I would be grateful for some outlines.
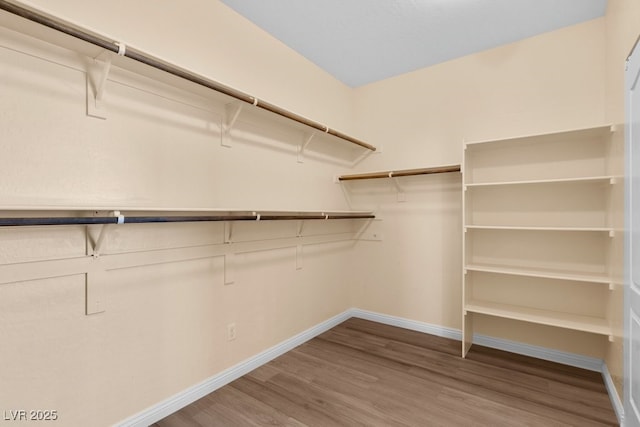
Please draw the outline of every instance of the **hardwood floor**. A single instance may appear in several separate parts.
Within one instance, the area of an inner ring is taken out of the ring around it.
[[[358,319],[351,319],[343,323],[155,424],[160,427],[209,426],[261,426],[268,425],[301,426],[555,426],[565,425],[586,426],[618,425],[601,374],[474,345],[466,359],[459,358],[460,342]]]

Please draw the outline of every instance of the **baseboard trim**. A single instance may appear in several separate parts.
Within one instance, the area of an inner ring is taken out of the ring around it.
[[[202,382],[183,391],[121,422],[117,426],[126,427],[145,427],[158,421],[201,398],[240,377],[330,329],[351,317],[351,310],[347,310],[274,346],[219,373]]]
[[[353,317],[460,341],[463,335],[460,330],[408,319],[355,308],[351,308],[268,349],[242,362],[139,413],[119,423],[119,427],[145,427],[158,421],[240,377],[341,323]],[[602,360],[566,352],[475,334],[474,343],[484,346],[594,371],[601,372],[615,411],[621,424],[624,417],[623,407],[608,370]]]
[[[516,342],[504,339],[496,338],[483,335],[475,334],[473,342],[475,344],[519,354],[553,362],[597,372],[602,372],[603,359],[600,359],[557,350]]]
[[[621,426],[624,425],[624,406],[622,401],[618,393],[611,375],[606,364],[604,362],[602,365],[602,376],[611,401],[614,410],[618,419],[618,421]]]
[[[453,328],[449,328],[418,321],[408,319],[379,313],[355,308],[350,309],[350,317],[354,317],[375,322],[398,327],[437,336],[451,339],[461,341],[462,337],[461,331]]]

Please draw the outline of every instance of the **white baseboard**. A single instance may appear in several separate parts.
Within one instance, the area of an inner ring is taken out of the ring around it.
[[[353,308],[350,311],[350,317],[354,317],[388,325],[416,331],[459,341],[461,341],[462,334],[460,330],[431,324],[394,316]]]
[[[135,415],[118,424],[122,427],[145,427],[171,414],[270,361],[352,317],[368,320],[384,324],[460,341],[462,336],[460,330],[394,316],[352,308],[325,321],[246,360]],[[619,420],[623,420],[623,407],[608,370],[602,360],[584,356],[516,342],[476,334],[473,339],[476,344],[590,370],[602,373],[608,392]]]
[[[160,420],[225,385],[285,353],[341,323],[351,317],[351,310],[347,310],[264,351],[228,369],[153,406],[121,422],[117,426],[126,427],[146,427]]]
[[[601,372],[603,363],[602,359],[595,358],[557,350],[512,341],[483,335],[475,334],[473,343],[487,347],[493,348],[558,363],[597,372]]]
[[[606,364],[603,363],[602,368],[602,376],[607,390],[614,410],[618,419],[618,421],[621,426],[624,425],[624,406],[622,400],[621,400],[609,371]]]

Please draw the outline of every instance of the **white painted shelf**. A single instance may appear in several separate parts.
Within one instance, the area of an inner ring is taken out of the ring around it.
[[[465,142],[465,148],[471,148],[481,146],[499,145],[504,144],[509,145],[527,143],[541,143],[568,140],[584,139],[596,137],[603,137],[610,133],[615,131],[615,127],[609,124],[586,128],[557,132],[553,132],[545,134],[538,134],[528,135],[510,138],[497,139],[473,141]]]
[[[610,227],[559,227],[537,226],[513,226],[491,225],[465,225],[464,228],[469,229],[498,230],[510,230],[533,231],[567,231],[590,232],[606,232],[613,236],[615,230]]]
[[[490,273],[531,277],[573,281],[586,282],[591,283],[612,284],[612,279],[607,275],[599,273],[590,273],[570,271],[549,270],[541,269],[524,268],[508,266],[489,265],[477,264],[470,264],[465,266],[465,271],[474,271]]]
[[[472,346],[474,331],[474,313],[608,336],[612,334],[607,319],[574,314],[575,304],[585,303],[584,312],[599,316],[606,312],[607,294],[616,284],[611,276],[611,246],[618,230],[610,226],[610,215],[615,201],[612,186],[619,182],[620,172],[611,168],[613,126],[606,125],[553,133],[464,143],[463,169],[463,276],[462,305],[463,335],[462,352],[463,358]]]
[[[549,311],[526,307],[482,301],[475,301],[473,300],[464,305],[464,311],[469,312],[483,314],[498,317],[551,326],[609,336],[613,335],[607,319],[568,313]]]
[[[594,176],[570,178],[548,179],[534,180],[512,181],[508,181],[473,183],[468,183],[464,186],[469,188],[479,187],[502,186],[527,185],[555,184],[568,183],[615,183],[616,179],[621,178],[616,176],[611,175],[609,176]]]

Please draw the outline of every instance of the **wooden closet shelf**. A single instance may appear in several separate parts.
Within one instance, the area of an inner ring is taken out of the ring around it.
[[[450,165],[446,166],[442,166],[425,168],[409,169],[390,171],[385,171],[348,175],[343,175],[338,177],[339,181],[357,180],[376,179],[423,175],[445,173],[456,172],[460,172],[461,168],[460,165]]]
[[[609,336],[612,334],[611,328],[606,319],[589,316],[544,310],[506,304],[472,300],[465,304],[464,311],[469,312],[476,313],[545,325]]]

